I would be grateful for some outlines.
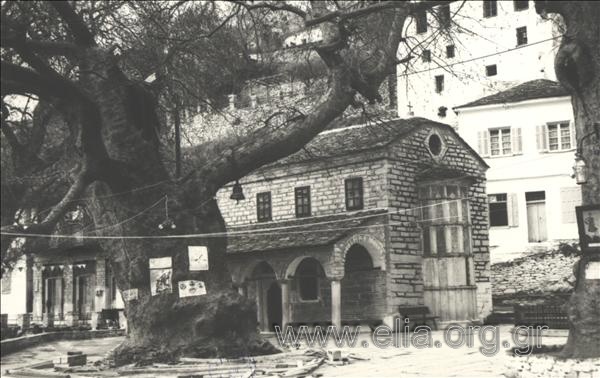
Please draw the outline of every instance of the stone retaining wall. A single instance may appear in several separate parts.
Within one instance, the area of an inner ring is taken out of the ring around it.
[[[507,262],[492,264],[492,277],[493,283],[492,294],[495,305],[556,303],[560,304],[564,303],[571,293],[575,279],[573,272],[573,266],[579,258],[577,255],[564,253],[559,250],[552,250],[534,254]]]

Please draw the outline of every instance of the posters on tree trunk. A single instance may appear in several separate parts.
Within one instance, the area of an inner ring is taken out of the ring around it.
[[[150,276],[151,294],[152,296],[163,293],[172,293],[172,283],[171,279],[172,275],[172,264],[171,257],[163,257],[161,258],[153,258],[149,259]]]
[[[179,281],[178,285],[179,291],[179,297],[181,298],[185,297],[205,295],[206,293],[206,289],[205,285],[203,281],[191,280],[187,280],[185,281]]]
[[[132,288],[134,289],[123,290],[122,295],[124,301],[128,301],[137,300],[138,298],[138,289],[136,288]]]
[[[204,271],[209,269],[208,264],[208,251],[206,246],[188,246],[189,268],[190,271]]]

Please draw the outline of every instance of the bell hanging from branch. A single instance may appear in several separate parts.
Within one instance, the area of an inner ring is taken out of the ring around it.
[[[241,185],[237,179],[232,190],[232,195],[231,193],[230,199],[236,200],[238,202],[245,199],[245,197],[243,193],[243,189]]]

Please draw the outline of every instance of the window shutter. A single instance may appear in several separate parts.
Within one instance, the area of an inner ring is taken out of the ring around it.
[[[543,125],[538,125],[536,131],[536,135],[537,147],[538,151],[543,152],[547,151],[547,136],[546,138],[547,131],[547,127],[544,123]]]
[[[489,131],[485,130],[483,131],[479,131],[478,134],[478,153],[482,156],[489,156],[489,143],[488,132]]]
[[[512,153],[515,154],[521,154],[522,152],[522,141],[521,128],[512,128],[511,130],[512,144]]]
[[[575,149],[576,147],[577,149],[577,140],[576,136],[575,125],[574,121],[570,121],[569,125],[570,127],[571,148]]]
[[[517,194],[515,193],[510,193],[507,197],[507,209],[508,221],[508,225],[512,227],[517,227],[519,223],[518,220],[518,205]]]

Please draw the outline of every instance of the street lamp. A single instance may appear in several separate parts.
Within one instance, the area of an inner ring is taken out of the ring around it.
[[[573,176],[575,179],[577,184],[581,185],[587,183],[588,177],[588,168],[586,162],[581,153],[577,152],[575,155],[575,163],[573,167],[573,172],[574,170]]]
[[[591,136],[595,135],[597,139],[600,139],[600,123],[593,123],[593,131],[592,131],[580,138],[577,144],[577,150],[575,154],[575,163],[573,167],[573,173],[572,177],[575,178],[577,184],[581,185],[587,183],[589,174],[589,169],[583,156],[582,151],[582,147],[584,140]]]

